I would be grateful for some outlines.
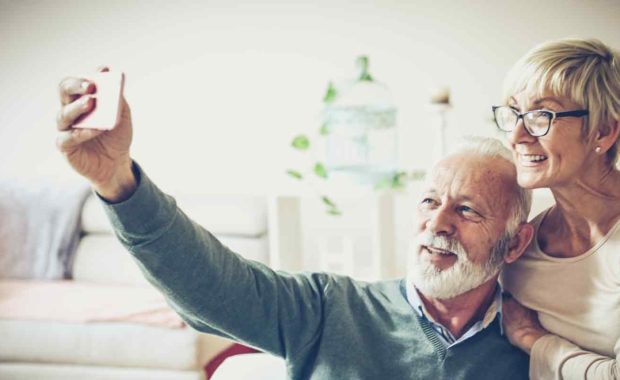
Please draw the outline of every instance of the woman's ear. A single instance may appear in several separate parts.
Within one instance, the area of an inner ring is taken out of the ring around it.
[[[517,232],[512,239],[506,255],[504,259],[505,263],[508,264],[512,263],[522,256],[532,239],[534,234],[534,229],[532,225],[528,223],[521,223]]]
[[[600,127],[595,140],[595,147],[600,148],[595,151],[600,154],[604,154],[617,142],[620,135],[620,124],[618,120],[613,120]]]

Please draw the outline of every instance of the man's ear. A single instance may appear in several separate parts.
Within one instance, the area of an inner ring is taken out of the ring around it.
[[[517,260],[525,251],[532,239],[534,235],[534,229],[532,225],[528,223],[521,223],[519,227],[518,231],[511,241],[509,246],[508,251],[504,259],[505,263],[509,264]]]

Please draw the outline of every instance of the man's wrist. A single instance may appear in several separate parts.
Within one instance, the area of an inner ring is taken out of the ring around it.
[[[101,198],[110,203],[120,203],[130,198],[136,190],[138,185],[137,179],[133,169],[133,163],[131,160],[128,165],[124,165],[122,169],[117,172],[110,180],[105,183],[95,185],[94,188]]]

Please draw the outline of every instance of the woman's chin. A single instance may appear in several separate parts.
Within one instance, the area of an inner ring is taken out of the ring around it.
[[[533,175],[533,173],[527,173],[519,172],[517,175],[517,181],[520,186],[525,189],[535,189],[540,188],[549,187],[548,181],[547,181],[539,175]]]

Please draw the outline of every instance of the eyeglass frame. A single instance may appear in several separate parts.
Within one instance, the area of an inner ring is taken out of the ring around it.
[[[557,112],[546,110],[533,110],[522,113],[520,113],[513,108],[509,106],[503,105],[505,106],[492,106],[492,110],[495,123],[497,127],[500,131],[507,132],[513,132],[519,122],[519,118],[523,120],[524,128],[529,135],[533,137],[542,137],[548,134],[552,123],[556,118],[569,117],[580,117],[587,116],[590,112],[587,110],[575,110],[569,111]],[[528,114],[533,112],[537,112],[546,114],[550,116],[548,125],[544,133],[539,135],[535,135],[531,133],[528,127],[526,126],[524,116]],[[506,130],[501,128],[497,120],[495,111],[499,108],[509,108],[517,117],[514,126],[511,130]]]

